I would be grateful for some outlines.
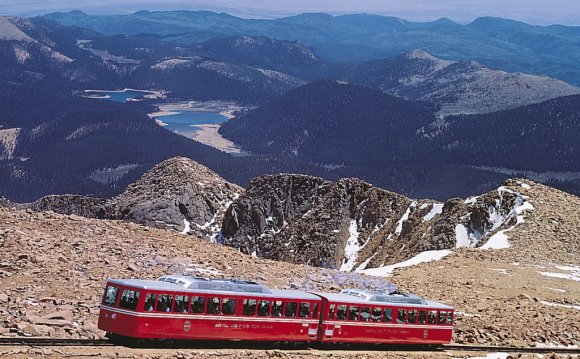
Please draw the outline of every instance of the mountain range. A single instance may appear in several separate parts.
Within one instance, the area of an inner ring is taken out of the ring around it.
[[[426,103],[407,100],[365,87],[334,81],[325,80],[312,83],[291,91],[223,125],[219,132],[252,153],[282,156],[331,169],[341,176],[356,176],[372,183],[410,196],[443,199],[472,193],[474,186],[483,191],[490,190],[499,181],[519,172],[547,173],[543,181],[577,192],[579,180],[578,143],[580,123],[580,96],[576,95],[558,98],[509,110],[489,114],[450,116],[442,119],[437,116],[437,107]]]
[[[426,50],[438,57],[453,60],[475,60],[487,66],[511,72],[516,71],[540,75],[544,74],[580,86],[580,66],[576,61],[579,55],[580,28],[560,25],[546,26],[535,26],[507,19],[488,17],[481,17],[469,24],[461,25],[444,18],[436,21],[423,23],[407,21],[399,18],[365,14],[334,16],[326,14],[305,14],[271,20],[242,19],[227,14],[204,11],[142,11],[127,15],[87,15],[79,10],[65,13],[52,13],[43,17],[66,25],[87,28],[109,35],[151,33],[162,36],[164,40],[184,45],[203,42],[214,37],[248,35],[269,37],[283,40],[300,41],[310,47],[325,59],[332,62],[359,62],[390,57],[419,48]]]

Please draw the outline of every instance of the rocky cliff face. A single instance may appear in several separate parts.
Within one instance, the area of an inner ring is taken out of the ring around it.
[[[340,269],[347,271],[375,268],[405,260],[425,251],[482,246],[494,235],[513,226],[524,217],[517,219],[522,212],[533,208],[517,190],[518,186],[529,186],[521,181],[511,181],[498,189],[480,196],[466,199],[452,199],[445,203],[440,203],[429,200],[414,200],[373,186],[357,179],[343,179],[335,183],[309,176],[283,174],[263,176],[252,180],[246,192],[229,207],[224,216],[221,239],[224,244],[238,248],[244,253],[266,258]]]
[[[39,211],[51,210],[63,214],[73,214],[91,218],[118,219],[164,229],[171,229],[212,240],[218,233],[224,212],[244,189],[223,179],[214,172],[192,160],[182,157],[175,157],[167,160],[157,165],[132,184],[120,195],[110,199],[105,199],[74,195],[56,195],[43,197],[31,205],[32,209]]]

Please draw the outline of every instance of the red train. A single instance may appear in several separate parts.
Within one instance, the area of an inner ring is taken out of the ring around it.
[[[141,339],[220,340],[246,341],[333,342],[391,344],[441,344],[450,343],[453,329],[453,308],[409,294],[385,293],[354,289],[333,293],[270,289],[257,283],[237,280],[207,279],[183,276],[162,276],[158,280],[116,279],[108,280],[100,309],[98,328],[112,335],[129,338]]]

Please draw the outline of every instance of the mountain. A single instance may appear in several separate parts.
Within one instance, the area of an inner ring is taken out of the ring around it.
[[[226,181],[209,169],[188,158],[177,157],[163,161],[148,171],[138,180],[130,184],[124,192],[119,195],[109,199],[88,197],[75,195],[50,195],[39,199],[27,207],[40,211],[50,210],[57,213],[77,215],[94,218],[123,220],[163,229],[171,228],[183,233],[192,234],[197,237],[215,241],[225,211],[231,202],[241,194],[242,188]]]
[[[523,220],[522,215],[533,208],[521,192],[533,184],[519,180],[512,180],[495,190],[466,200],[455,198],[443,203],[426,200],[413,200],[401,195],[378,188],[354,178],[342,179],[336,182],[330,182],[316,177],[280,174],[260,177],[252,180],[248,188],[227,210],[222,227],[222,240],[224,244],[238,248],[245,253],[267,258],[349,271],[355,270],[369,270],[405,261],[423,252],[447,250],[463,247],[497,247],[504,232]]]
[[[553,98],[580,93],[580,89],[547,77],[493,70],[473,61],[450,61],[437,58],[425,51],[418,49],[386,60],[372,61],[353,66],[334,76],[338,79],[381,90],[394,95],[420,100],[433,102],[440,106],[439,115],[485,113],[514,108],[533,103],[541,102]]]
[[[221,61],[234,61],[240,64],[252,66],[276,71],[292,75],[299,78],[307,79],[317,77],[324,73],[328,70],[329,64],[318,56],[309,48],[300,42],[294,41],[283,41],[261,36],[245,36],[221,37],[217,37],[209,40],[200,45],[208,57],[217,59]]]
[[[363,165],[378,159],[368,153],[381,154],[381,164],[405,162],[408,157],[406,153],[419,151],[414,146],[417,142],[407,142],[408,138],[414,136],[416,129],[435,121],[433,114],[435,108],[427,103],[420,103],[385,94],[379,91],[360,86],[352,85],[330,80],[320,80],[291,91],[223,125],[219,132],[253,153],[272,153],[296,156],[305,160],[330,166],[349,165],[356,163]],[[353,146],[344,146],[349,142]]]
[[[563,97],[504,111],[478,115],[448,116],[444,120],[436,118],[437,107],[425,103],[406,100],[364,87],[332,81],[317,81],[291,91],[223,125],[219,132],[252,153],[281,156],[330,169],[341,177],[355,176],[381,187],[390,189],[411,197],[428,197],[442,200],[491,190],[502,180],[515,175],[525,176],[566,189],[574,193],[580,193],[577,158],[579,133],[578,128],[580,95]]]
[[[255,104],[274,97],[285,91],[305,83],[302,79],[282,72],[245,63],[244,51],[234,54],[243,58],[222,56],[224,61],[209,57],[210,52],[196,47],[178,46],[161,41],[159,36],[146,34],[105,36],[90,30],[67,26],[42,18],[27,19],[1,17],[0,22],[4,35],[0,38],[1,80],[53,89],[67,93],[90,89],[136,88],[158,90],[175,99],[216,100],[231,100],[243,103]],[[286,62],[295,64],[293,71],[298,72],[301,63],[305,64],[305,75],[318,66],[316,59],[311,66],[303,62],[304,58],[312,54],[304,45],[278,42],[271,51],[287,50]]]
[[[576,60],[580,55],[577,44],[580,39],[579,27],[555,26],[536,26],[504,19],[486,17],[477,19],[471,24],[463,25],[444,19],[426,23],[413,22],[398,18],[366,14],[331,16],[327,14],[304,14],[271,20],[242,19],[225,14],[202,11],[148,11],[125,15],[88,15],[78,11],[73,12],[48,14],[43,17],[65,24],[87,28],[109,35],[151,33],[163,36],[165,40],[185,45],[203,42],[213,38],[245,35],[254,36],[264,36],[281,40],[300,41],[311,48],[322,57],[332,62],[359,62],[389,57],[420,48],[444,59],[475,60],[489,67],[511,72],[520,72],[553,77],[575,85],[580,86],[580,67]]]

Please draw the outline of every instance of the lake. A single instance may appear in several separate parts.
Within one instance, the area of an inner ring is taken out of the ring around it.
[[[170,111],[178,113],[167,115],[155,116],[153,117],[163,122],[164,128],[190,138],[194,138],[196,132],[200,130],[200,128],[194,125],[216,124],[220,124],[227,121],[227,117],[219,113],[207,112],[203,112],[184,109],[173,109]]]

